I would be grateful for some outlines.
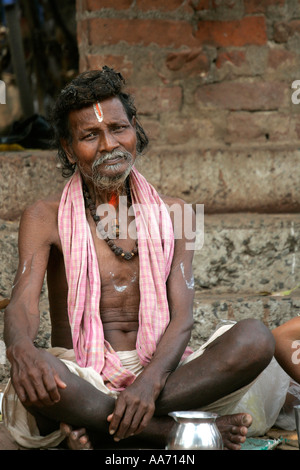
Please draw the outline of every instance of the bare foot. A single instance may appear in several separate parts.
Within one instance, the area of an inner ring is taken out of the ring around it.
[[[88,436],[86,432],[85,428],[80,428],[75,430],[70,426],[64,423],[61,423],[60,427],[61,431],[65,434],[66,438],[66,443],[69,449],[72,450],[92,450],[92,446]]]
[[[242,442],[245,442],[248,429],[252,422],[252,416],[246,413],[237,413],[237,414],[222,416],[218,417],[216,421],[219,430],[222,436],[225,449],[232,450],[240,450]]]

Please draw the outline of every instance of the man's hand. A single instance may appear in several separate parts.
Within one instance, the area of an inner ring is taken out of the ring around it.
[[[60,396],[59,389],[66,389],[66,384],[62,381],[57,373],[47,360],[47,352],[36,348],[29,339],[23,339],[13,346],[10,346],[7,351],[7,357],[11,364],[11,371],[12,383],[19,398],[23,405],[39,407],[50,406],[56,403],[60,400]]]
[[[141,433],[148,425],[155,411],[155,401],[161,389],[155,391],[154,385],[145,380],[141,380],[142,373],[135,381],[133,384],[120,393],[119,397],[117,398],[114,411],[107,419],[110,424],[109,427],[109,433],[114,436],[114,440],[116,441]]]

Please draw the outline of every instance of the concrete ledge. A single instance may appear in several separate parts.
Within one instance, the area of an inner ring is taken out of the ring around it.
[[[247,292],[274,291],[291,289],[300,284],[300,214],[266,214],[239,213],[235,214],[224,214],[204,215],[204,244],[202,249],[195,252],[194,259],[194,273],[196,286],[200,288],[213,289],[219,292]]]
[[[249,293],[240,293],[234,294],[229,292],[221,294],[214,293],[214,291],[197,291],[195,295],[194,310],[194,326],[190,343],[193,348],[198,347],[209,338],[219,324],[223,321],[238,321],[249,318],[254,318],[260,320],[271,330],[292,318],[300,314],[300,288],[289,296],[282,297],[268,296],[260,296]]]
[[[139,158],[138,168],[161,193],[180,197],[190,203],[204,204],[206,213],[222,213],[247,211],[267,213],[300,212],[300,194],[298,187],[300,176],[300,167],[299,163],[300,153],[298,146],[283,147],[270,145],[249,148],[244,146],[235,147],[199,148],[174,146],[171,152],[169,147],[160,147],[150,148],[145,156]],[[66,182],[57,166],[56,153],[52,151],[37,151],[26,150],[18,152],[0,152],[0,195],[1,201],[0,218],[10,220],[19,216],[26,206],[38,199],[47,197],[61,190]]]
[[[170,152],[170,147],[165,148],[159,147],[149,151],[141,165],[141,169],[162,193],[181,197],[188,202],[205,204],[205,213],[254,212],[269,213],[300,212],[300,194],[298,188],[299,184],[300,170],[299,162],[300,154],[299,146],[262,145],[260,146],[227,146],[212,148],[196,148],[189,146],[182,147],[176,146]]]
[[[263,291],[271,292],[291,289],[300,284],[300,214],[238,214],[206,214],[204,218],[204,246],[195,252],[193,264],[194,269],[195,285],[197,289],[212,290],[217,293],[230,292],[234,293],[241,292],[259,293]],[[10,221],[0,219],[0,296],[8,296],[16,271],[18,260],[18,220]]]
[[[8,220],[13,220],[19,217],[25,208],[37,200],[49,197],[61,191],[66,181],[61,175],[60,171],[57,167],[56,152],[44,151],[30,151],[10,152],[0,152],[0,198],[1,202],[0,213],[0,218]]]

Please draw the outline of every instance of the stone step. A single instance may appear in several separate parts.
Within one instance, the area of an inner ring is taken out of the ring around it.
[[[147,153],[138,160],[137,167],[161,193],[182,198],[190,203],[204,204],[206,213],[256,212],[265,213],[289,213],[300,212],[300,194],[298,188],[300,173],[299,159],[300,151],[297,145],[288,145],[261,144],[257,146],[227,146],[212,148],[174,146],[171,153],[169,147],[160,146],[150,147]],[[0,218],[11,220],[19,216],[25,207],[37,199],[44,198],[61,190],[65,182],[57,168],[56,151],[26,150],[17,152],[0,152]]]
[[[198,347],[206,341],[216,329],[219,324],[228,321],[238,321],[249,318],[254,318],[260,320],[271,330],[292,318],[300,315],[300,288],[285,296],[266,296],[243,292],[237,293],[225,292],[221,294],[214,292],[214,290],[198,290],[195,292],[194,309],[194,326],[191,339],[191,347]]]
[[[270,214],[239,213],[235,214],[204,214],[204,242],[203,247],[195,252],[194,259],[194,269],[195,283],[198,288],[214,289],[220,292],[248,292],[257,293],[263,291],[271,292],[290,289],[300,285],[300,214]]]
[[[174,146],[170,152],[170,146],[151,148],[146,157],[141,159],[141,171],[144,167],[151,182],[164,194],[181,197],[188,202],[204,204],[206,213],[256,212],[267,213],[279,213],[300,212],[300,194],[298,189],[300,173],[299,159],[300,155],[299,145],[282,145],[278,144],[256,145],[236,145],[201,148],[201,144],[196,147],[191,146]]]
[[[1,202],[0,215],[0,219],[13,220],[19,218],[24,209],[37,200],[46,198],[61,191],[65,182],[57,168],[57,162],[55,152],[35,150],[37,151],[29,151],[9,152],[0,152],[0,198]]]
[[[300,214],[219,214],[219,215],[204,215],[204,242],[203,247],[195,252],[193,264],[194,268],[195,285],[197,289],[214,289],[216,293],[229,292],[235,293],[242,292],[251,292],[255,294],[265,291],[270,293],[278,291],[292,289],[300,284],[300,236]],[[4,297],[8,295],[13,281],[18,261],[18,220],[10,221],[0,219],[0,294]]]

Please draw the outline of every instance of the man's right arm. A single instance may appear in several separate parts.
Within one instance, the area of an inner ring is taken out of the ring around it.
[[[40,318],[39,309],[39,300],[47,266],[51,246],[58,238],[56,217],[53,205],[43,202],[39,202],[25,210],[21,218],[19,232],[19,264],[12,291],[10,302],[5,312],[4,333],[4,339],[7,350],[7,357],[11,365],[11,376],[14,387],[22,403],[33,405],[49,405],[59,400],[58,387],[63,387],[62,383],[54,370],[50,367],[45,359],[45,354],[34,346],[34,340],[38,331]]]

